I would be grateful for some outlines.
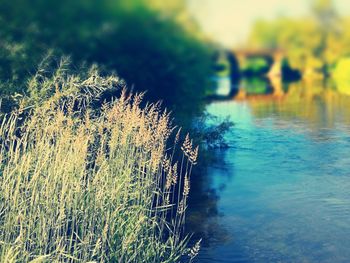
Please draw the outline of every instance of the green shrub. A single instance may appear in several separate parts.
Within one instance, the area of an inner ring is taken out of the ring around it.
[[[178,22],[176,10],[173,15],[169,10],[161,10],[154,7],[155,3],[160,1],[136,0],[122,0],[118,1],[104,0],[56,0],[52,1],[42,0],[16,0],[10,1],[0,0],[0,39],[0,82],[11,80],[11,90],[8,84],[0,86],[0,94],[10,94],[26,92],[26,82],[36,71],[38,65],[49,50],[54,50],[53,55],[57,57],[66,56],[71,56],[74,65],[78,66],[82,63],[92,64],[97,63],[100,68],[109,72],[115,72],[137,91],[148,91],[145,95],[148,100],[156,101],[161,100],[178,116],[177,120],[185,124],[185,117],[197,114],[202,110],[203,106],[202,100],[210,86],[209,78],[211,74],[211,52],[209,47],[199,38],[194,30],[187,29],[186,24]]]

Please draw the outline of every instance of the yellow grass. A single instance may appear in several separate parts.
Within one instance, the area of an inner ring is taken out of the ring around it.
[[[173,159],[175,147],[180,137],[177,133],[174,144],[169,149],[169,137],[173,131],[167,113],[160,111],[159,105],[149,105],[142,109],[140,106],[142,95],[129,96],[123,91],[121,96],[110,103],[105,103],[100,111],[91,110],[88,100],[84,100],[84,106],[78,93],[67,96],[62,87],[70,83],[67,77],[64,81],[57,80],[56,90],[52,98],[40,106],[23,114],[22,109],[2,118],[0,132],[0,262],[177,262],[180,258],[191,261],[198,253],[199,243],[192,249],[187,248],[188,238],[183,235],[186,202],[190,187],[189,180],[192,165],[196,162],[197,150],[192,148],[192,143],[187,136],[182,147],[184,152],[181,163],[177,164]],[[69,78],[82,86],[80,90],[84,90],[91,79],[81,80]],[[108,80],[99,78],[108,85]]]

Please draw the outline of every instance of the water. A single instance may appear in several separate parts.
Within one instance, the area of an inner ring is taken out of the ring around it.
[[[193,198],[189,218],[192,225],[191,229],[203,238],[203,247],[197,262],[350,262],[350,97],[342,94],[333,88],[325,88],[321,85],[300,83],[285,85],[280,83],[280,87],[269,89],[262,94],[251,92],[246,84],[234,99],[228,98],[210,103],[207,107],[208,112],[222,118],[229,116],[235,125],[226,136],[230,149],[214,150],[218,161],[211,165],[201,177],[193,180]],[[220,95],[229,94],[225,86],[218,87]]]

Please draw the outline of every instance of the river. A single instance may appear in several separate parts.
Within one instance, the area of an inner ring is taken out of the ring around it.
[[[350,262],[350,100],[350,96],[340,93],[333,87],[326,87],[322,84],[309,83],[277,84],[273,87],[262,82],[241,82],[239,91],[235,98],[224,97],[229,93],[229,86],[226,79],[218,79],[220,99],[207,104],[207,112],[223,120],[227,115],[235,124],[227,134],[226,138],[229,148],[213,150],[217,160],[208,167],[202,178],[193,178],[193,202],[189,212],[189,219],[192,224],[191,230],[203,239],[201,252],[196,262]]]

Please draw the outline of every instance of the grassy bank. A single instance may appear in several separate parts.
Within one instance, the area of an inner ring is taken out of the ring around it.
[[[108,103],[104,103],[101,109],[97,110],[90,106],[108,89],[112,87],[118,88],[119,80],[113,77],[103,78],[95,74],[82,79],[77,76],[66,75],[45,80],[41,77],[39,82],[34,79],[30,85],[35,86],[42,86],[40,90],[50,90],[52,95],[39,105],[30,110],[22,108],[2,118],[0,132],[0,262],[176,262],[182,258],[190,261],[198,254],[199,244],[191,249],[187,248],[188,238],[182,235],[189,190],[189,179],[192,166],[196,161],[197,152],[187,135],[185,142],[180,145],[183,152],[182,159],[178,164],[173,158],[176,145],[180,144],[178,133],[172,146],[169,150],[169,137],[174,131],[167,113],[160,110],[159,105],[149,105],[143,108],[139,106],[143,95],[130,96],[124,90],[119,97]]]

